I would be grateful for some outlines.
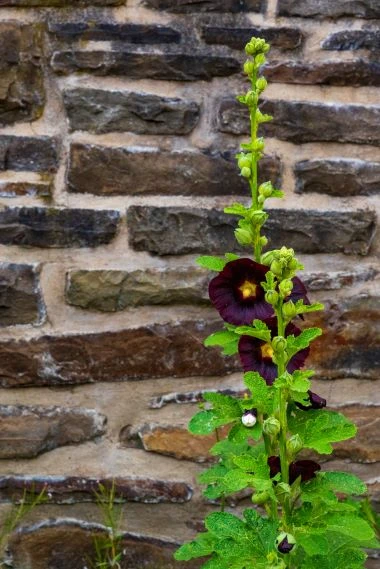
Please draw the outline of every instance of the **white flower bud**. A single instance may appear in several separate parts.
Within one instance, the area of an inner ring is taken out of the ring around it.
[[[251,428],[252,427],[256,424],[257,420],[257,418],[256,414],[254,410],[248,410],[243,414],[241,419],[242,423],[245,427]]]

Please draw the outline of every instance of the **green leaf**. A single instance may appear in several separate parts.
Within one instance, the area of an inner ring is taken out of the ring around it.
[[[249,215],[250,209],[251,208],[248,208],[244,205],[240,203],[236,202],[237,203],[234,203],[230,206],[224,208],[224,213],[236,215],[239,215],[245,218]]]
[[[207,347],[214,346],[218,346],[222,347],[224,355],[233,355],[238,352],[238,348],[239,336],[231,330],[220,330],[208,336],[204,341],[204,345]]]
[[[237,326],[235,329],[236,334],[249,336],[257,338],[266,342],[269,342],[271,338],[269,330],[259,330],[253,327],[247,326]]]
[[[225,466],[221,464],[217,464],[209,468],[198,475],[198,481],[203,484],[209,484],[219,482],[223,479],[226,474],[227,474],[228,470]]]
[[[223,484],[227,493],[232,493],[237,492],[248,487],[253,487],[253,476],[248,474],[237,468],[229,471],[225,476],[223,480]]]
[[[206,556],[212,554],[214,550],[215,538],[212,534],[208,533],[199,534],[197,538],[193,541],[185,544],[180,547],[174,554],[174,558],[178,561],[187,561],[191,559]]]
[[[366,485],[356,476],[350,473],[333,471],[335,472],[326,471],[318,472],[315,481],[315,483],[323,484],[324,487],[336,492],[348,495],[361,495],[366,493],[367,489]],[[314,482],[314,478],[313,480],[310,482]]]
[[[340,514],[330,513],[326,517],[326,521],[328,529],[335,532],[346,535],[358,541],[366,541],[371,540],[374,536],[374,532],[370,525],[363,519],[357,515],[349,514],[342,515]]]
[[[226,395],[216,392],[204,392],[203,395],[203,399],[213,405],[213,408],[219,410],[222,414],[227,416],[231,418],[241,418],[242,412],[238,400],[228,395]]]
[[[205,522],[205,527],[219,538],[230,537],[236,540],[246,537],[246,528],[244,522],[236,516],[226,512],[213,512],[206,517]]]
[[[300,527],[299,531],[295,531],[295,537],[298,545],[302,547],[308,555],[328,555],[328,542],[325,536],[318,533],[302,533],[306,530]]]
[[[227,560],[222,559],[218,556],[219,557],[215,556],[210,559],[203,565],[202,564],[202,569],[229,569],[229,564]]]
[[[292,434],[298,433],[303,441],[305,447],[313,449],[322,454],[331,454],[333,449],[331,443],[348,439],[355,436],[357,430],[355,425],[340,413],[324,409],[320,410],[315,410],[311,409],[305,413],[299,410],[295,410],[289,420],[289,429]]]
[[[324,310],[324,305],[321,303],[314,303],[309,305],[305,305],[303,299],[299,300],[295,303],[295,307],[297,311],[297,314],[311,313],[312,312]]]
[[[235,442],[239,443],[246,441],[250,439],[257,440],[261,437],[262,433],[262,426],[259,421],[252,427],[246,427],[240,422],[234,425],[231,429],[228,435],[229,440]]]
[[[244,383],[251,393],[252,407],[257,408],[259,412],[266,414],[270,414],[272,410],[273,406],[273,392],[259,373],[255,372],[248,372],[244,374]]]
[[[232,253],[225,253],[225,257],[228,262],[230,262],[236,260],[240,258],[239,255]]]
[[[299,351],[308,347],[312,341],[318,337],[322,334],[322,329],[315,327],[303,330],[299,336],[291,335],[287,337],[287,346],[286,350],[289,358]]]
[[[222,271],[227,262],[225,259],[219,257],[213,256],[201,256],[196,259],[196,263],[202,267],[210,270],[218,272]]]
[[[303,441],[305,447],[316,450],[322,454],[330,454],[333,450],[330,443],[345,440],[352,437],[356,434],[356,429],[355,425],[340,413],[323,409],[324,410],[310,410],[306,413],[298,410],[295,410],[289,420],[289,429],[293,435],[298,433]]]
[[[218,418],[214,410],[203,410],[194,415],[190,421],[188,427],[189,431],[193,434],[198,435],[207,435],[213,433],[218,425]]]

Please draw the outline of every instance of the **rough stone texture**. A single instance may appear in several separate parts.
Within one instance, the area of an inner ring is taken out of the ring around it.
[[[380,297],[362,293],[339,303],[332,301],[325,302],[325,312],[308,316],[308,325],[317,325],[323,329],[323,335],[312,344],[308,363],[309,369],[315,369],[319,377],[328,378],[334,378],[349,377],[361,379],[378,379],[380,367],[380,331],[379,327],[380,319]]]
[[[338,271],[307,273],[302,274],[302,280],[309,291],[324,290],[339,290],[343,287],[349,287],[361,283],[375,280],[375,278],[379,276],[379,270],[375,267],[368,267],[361,269],[359,266],[357,270]]]
[[[68,303],[82,308],[99,310],[105,312],[112,312],[119,311],[131,306],[181,304],[196,304],[208,302],[208,283],[211,274],[200,268],[192,267],[190,268],[166,269],[153,269],[130,271],[99,270],[91,271],[82,270],[73,272],[67,274],[66,299]]]
[[[44,308],[39,282],[39,271],[37,267],[31,265],[7,263],[0,263],[0,327],[23,324],[39,324],[43,318]]]
[[[0,383],[4,386],[58,385],[88,383],[100,381],[124,381],[166,377],[182,377],[198,375],[216,375],[235,370],[240,366],[235,358],[224,359],[217,351],[211,351],[203,346],[203,339],[220,324],[188,321],[177,324],[156,325],[114,332],[60,336],[45,336],[31,340],[7,341],[0,343]]]
[[[39,197],[46,198],[50,198],[52,193],[52,183],[48,181],[34,182],[16,182],[4,181],[0,180],[0,197],[12,198],[20,196]]]
[[[313,192],[324,193],[335,196],[344,197],[356,195],[368,195],[376,193],[380,193],[380,162],[374,162],[350,159],[333,159],[329,160],[315,159],[297,162],[294,168],[294,172],[296,177],[296,191],[303,193]]]
[[[96,502],[95,491],[99,489],[99,484],[109,488],[114,483],[118,498],[128,502],[140,502],[148,504],[157,504],[165,502],[176,503],[183,503],[191,500],[194,491],[187,483],[179,481],[161,480],[157,478],[127,476],[104,479],[75,476],[10,476],[0,476],[0,501],[10,500],[16,501],[21,498],[25,489],[37,493],[45,489],[49,496],[49,502],[59,504],[69,504],[81,502]]]
[[[106,417],[93,410],[80,408],[36,407],[0,405],[0,459],[19,458],[32,458],[40,454],[61,446],[71,444],[76,444],[99,437],[105,432]]]
[[[340,51],[347,50],[351,50],[368,49],[372,51],[376,51],[380,49],[380,32],[377,30],[345,30],[332,33],[326,38],[322,44],[322,48],[326,50],[336,50]]]
[[[183,404],[198,403],[203,401],[203,394],[206,392],[211,392],[216,391],[223,394],[235,397],[243,397],[247,390],[225,389],[205,389],[207,390],[202,390],[183,392],[173,392],[164,394],[150,399],[149,407],[153,409],[160,409],[165,406],[172,403],[179,404]],[[120,437],[122,441],[127,440],[130,433],[128,430],[122,431]]]
[[[167,152],[151,147],[131,147],[113,148],[102,146],[75,144],[71,145],[68,179],[68,191],[79,193],[90,193],[98,195],[166,195],[214,195],[247,194],[247,183],[239,174],[233,153],[221,153],[206,150],[202,152],[190,151],[177,151]],[[271,179],[275,182],[279,182],[280,172],[280,161],[275,157],[264,157],[261,163],[260,181]]]
[[[162,10],[166,10],[179,13],[197,12],[229,12],[233,13],[250,11],[259,12],[265,5],[264,0],[143,0],[145,5],[151,8]]]
[[[351,16],[370,19],[380,17],[380,8],[378,0],[349,0],[334,2],[327,0],[279,0],[278,9],[279,16],[323,17],[328,17],[335,18]]]
[[[71,6],[72,8],[80,6],[101,6],[99,7],[124,5],[127,0],[0,0],[0,7],[67,7]]]
[[[380,146],[380,106],[347,105],[343,104],[287,101],[279,100],[275,101],[265,101],[261,107],[262,112],[273,115],[274,120],[261,126],[263,136],[273,137],[298,144],[317,141],[368,144]],[[245,108],[234,99],[226,98],[221,101],[218,112],[218,125],[220,131],[233,134],[248,134],[248,127]]]
[[[77,247],[93,247],[108,243],[115,237],[120,215],[117,211],[107,210],[73,209],[67,209],[32,207],[15,207],[13,208],[6,208],[0,211],[0,244],[6,244],[33,247],[54,248]]]
[[[326,61],[318,63],[317,62],[287,61],[272,62],[266,67],[265,74],[268,81],[283,83],[290,83],[316,85],[318,84],[338,86],[380,86],[380,64],[376,61],[366,61],[362,59],[358,59],[353,61]]]
[[[130,131],[140,134],[188,134],[193,130],[199,120],[200,108],[196,102],[175,98],[161,97],[153,94],[130,92],[110,91],[81,88],[64,92],[64,101],[70,124],[71,130],[87,130],[98,134],[119,131]]]
[[[173,425],[153,423],[147,423],[142,425],[133,427],[125,427],[120,434],[120,441],[125,446],[135,446],[142,448],[146,451],[176,457],[174,458],[202,462],[216,460],[209,453],[210,448],[216,443],[215,435],[205,436],[200,437],[189,433],[186,425]],[[380,461],[380,441],[376,434],[380,432],[378,425],[380,421],[380,407],[351,406],[337,409],[343,413],[357,425],[358,433],[355,438],[334,445],[334,453],[331,457],[323,456],[323,460],[338,458],[348,459],[353,462],[374,463]],[[220,433],[221,437],[225,436],[230,428],[226,428],[224,433]],[[202,400],[201,395],[199,398],[194,394],[193,400]],[[241,397],[242,393],[233,394]]]
[[[202,27],[201,31],[202,39],[208,44],[226,45],[234,49],[242,50],[247,42],[254,36],[263,38],[270,43],[272,48],[278,48],[284,50],[291,50],[301,47],[304,39],[304,35],[300,29],[286,26],[269,28],[263,27],[240,28],[223,26],[212,26],[208,25]]]
[[[75,51],[59,51],[54,53],[51,60],[51,64],[54,71],[65,74],[80,72],[92,73],[96,75],[121,75],[133,79],[152,79],[180,81],[210,80],[214,77],[226,77],[239,72],[241,67],[240,62],[232,57],[206,54],[180,53],[160,53],[124,51]]]
[[[138,44],[149,45],[154,44],[179,43],[181,39],[181,34],[176,30],[167,26],[157,25],[125,24],[119,24],[107,22],[97,22],[93,23],[81,22],[49,22],[49,31],[54,34],[55,38],[67,40],[100,41],[127,42],[131,44]]]
[[[39,524],[24,526],[20,531],[13,533],[9,545],[9,554],[13,561],[13,569],[81,569],[87,565],[88,561],[94,554],[94,536],[102,536],[105,532],[104,526],[79,520],[60,518],[60,519],[45,521]],[[124,554],[121,564],[121,569],[135,568],[156,569],[160,567],[167,569],[199,569],[200,561],[182,562],[174,561],[173,554],[180,544],[176,542],[133,533],[124,533],[123,538],[123,546]]]
[[[0,135],[0,170],[5,171],[5,170],[41,172],[53,172],[57,170],[58,166],[58,145],[57,140],[47,136],[35,137],[30,137],[7,135]]]
[[[153,254],[162,255],[175,255],[191,253],[205,253],[222,254],[226,251],[235,251],[239,249],[234,238],[235,219],[215,210],[174,207],[166,208],[147,206],[133,206],[128,208],[127,219],[131,247],[139,251],[148,251]],[[307,210],[287,210],[277,209],[272,211],[269,219],[266,224],[266,234],[269,239],[269,246],[275,248],[281,247],[284,242],[298,252],[309,253],[325,253],[342,252],[348,254],[367,254],[375,231],[376,215],[370,210],[327,211]],[[181,234],[177,233],[181,226]]]
[[[0,59],[1,63],[0,74],[0,126],[12,125],[16,122],[33,121],[41,116],[45,100],[42,65],[42,34],[39,26],[27,26],[12,22],[0,22]],[[7,4],[0,2],[0,7]]]

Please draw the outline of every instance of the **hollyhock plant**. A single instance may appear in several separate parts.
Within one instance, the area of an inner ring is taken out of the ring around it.
[[[355,569],[364,568],[367,549],[378,546],[373,527],[374,518],[356,497],[366,493],[366,485],[353,474],[329,470],[327,461],[322,468],[320,463],[302,456],[303,450],[329,456],[333,451],[333,444],[354,436],[357,428],[343,414],[326,408],[326,400],[311,390],[312,370],[305,369],[311,343],[323,333],[319,327],[307,327],[307,313],[323,310],[323,305],[309,302],[305,286],[296,274],[303,269],[292,248],[266,249],[270,241],[262,234],[268,215],[264,208],[267,198],[280,198],[284,195],[268,181],[258,185],[258,163],[264,154],[265,142],[259,135],[259,126],[272,118],[259,110],[258,101],[267,84],[261,72],[269,46],[262,38],[252,38],[244,48],[248,57],[243,69],[250,81],[250,89],[237,100],[248,108],[251,139],[242,143],[237,161],[241,176],[247,180],[251,195],[250,203],[235,203],[225,208],[225,213],[239,217],[235,235],[240,246],[249,248],[249,252],[240,257],[234,253],[226,253],[224,257],[204,256],[197,259],[200,265],[218,273],[209,284],[209,298],[223,320],[222,327],[205,339],[205,347],[219,346],[227,357],[239,354],[244,372],[243,378],[246,389],[242,398],[219,392],[204,393],[200,411],[189,422],[189,432],[198,436],[215,434],[215,443],[210,452],[218,461],[200,475],[199,481],[206,485],[204,496],[213,503],[220,501],[220,510],[207,515],[203,532],[177,550],[174,557],[180,562],[202,557],[205,569]],[[236,513],[226,510],[226,498],[241,491],[250,495],[252,506]],[[227,433],[226,438],[220,438],[220,427]]]

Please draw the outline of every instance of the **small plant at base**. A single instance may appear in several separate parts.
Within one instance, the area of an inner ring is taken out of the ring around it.
[[[123,557],[122,536],[120,528],[123,513],[121,504],[116,504],[116,488],[114,480],[109,488],[99,482],[98,489],[95,493],[96,502],[102,514],[103,521],[107,529],[107,534],[102,536],[94,536],[95,559],[87,561],[92,569],[121,569],[120,563]]]
[[[258,101],[267,84],[265,78],[259,76],[269,46],[263,39],[252,38],[245,49],[249,58],[243,67],[251,82],[249,91],[237,99],[248,108],[251,127],[249,141],[242,144],[237,159],[241,175],[247,180],[251,193],[251,204],[234,203],[223,211],[240,218],[235,234],[238,243],[251,249],[253,258],[227,253],[224,258],[204,256],[197,260],[201,266],[218,272],[209,285],[210,300],[224,321],[224,328],[205,339],[205,346],[220,346],[226,356],[239,353],[244,371],[244,380],[248,393],[246,397],[237,398],[213,392],[203,394],[208,405],[194,416],[189,425],[190,432],[198,436],[216,433],[217,441],[210,452],[220,460],[200,475],[199,481],[206,485],[205,496],[211,500],[221,499],[221,511],[212,513],[205,518],[206,531],[178,549],[174,556],[179,561],[208,556],[203,569],[362,569],[366,558],[363,548],[377,547],[372,517],[354,497],[366,494],[366,485],[353,474],[323,470],[318,462],[298,458],[299,452],[306,448],[326,455],[333,451],[332,443],[353,437],[357,429],[343,414],[325,409],[326,401],[310,389],[313,371],[303,369],[308,356],[311,342],[322,334],[321,329],[314,327],[301,330],[294,322],[295,318],[323,309],[323,305],[309,302],[306,289],[296,273],[304,268],[289,247],[262,252],[269,240],[261,233],[268,216],[264,209],[266,199],[284,196],[270,181],[258,185],[257,173],[258,163],[264,154],[265,142],[258,134],[259,125],[272,119],[259,110]],[[224,511],[225,497],[247,488],[252,491],[252,503],[265,509],[264,516],[253,507],[245,509],[242,518]],[[231,425],[226,439],[219,440],[218,427]]]

